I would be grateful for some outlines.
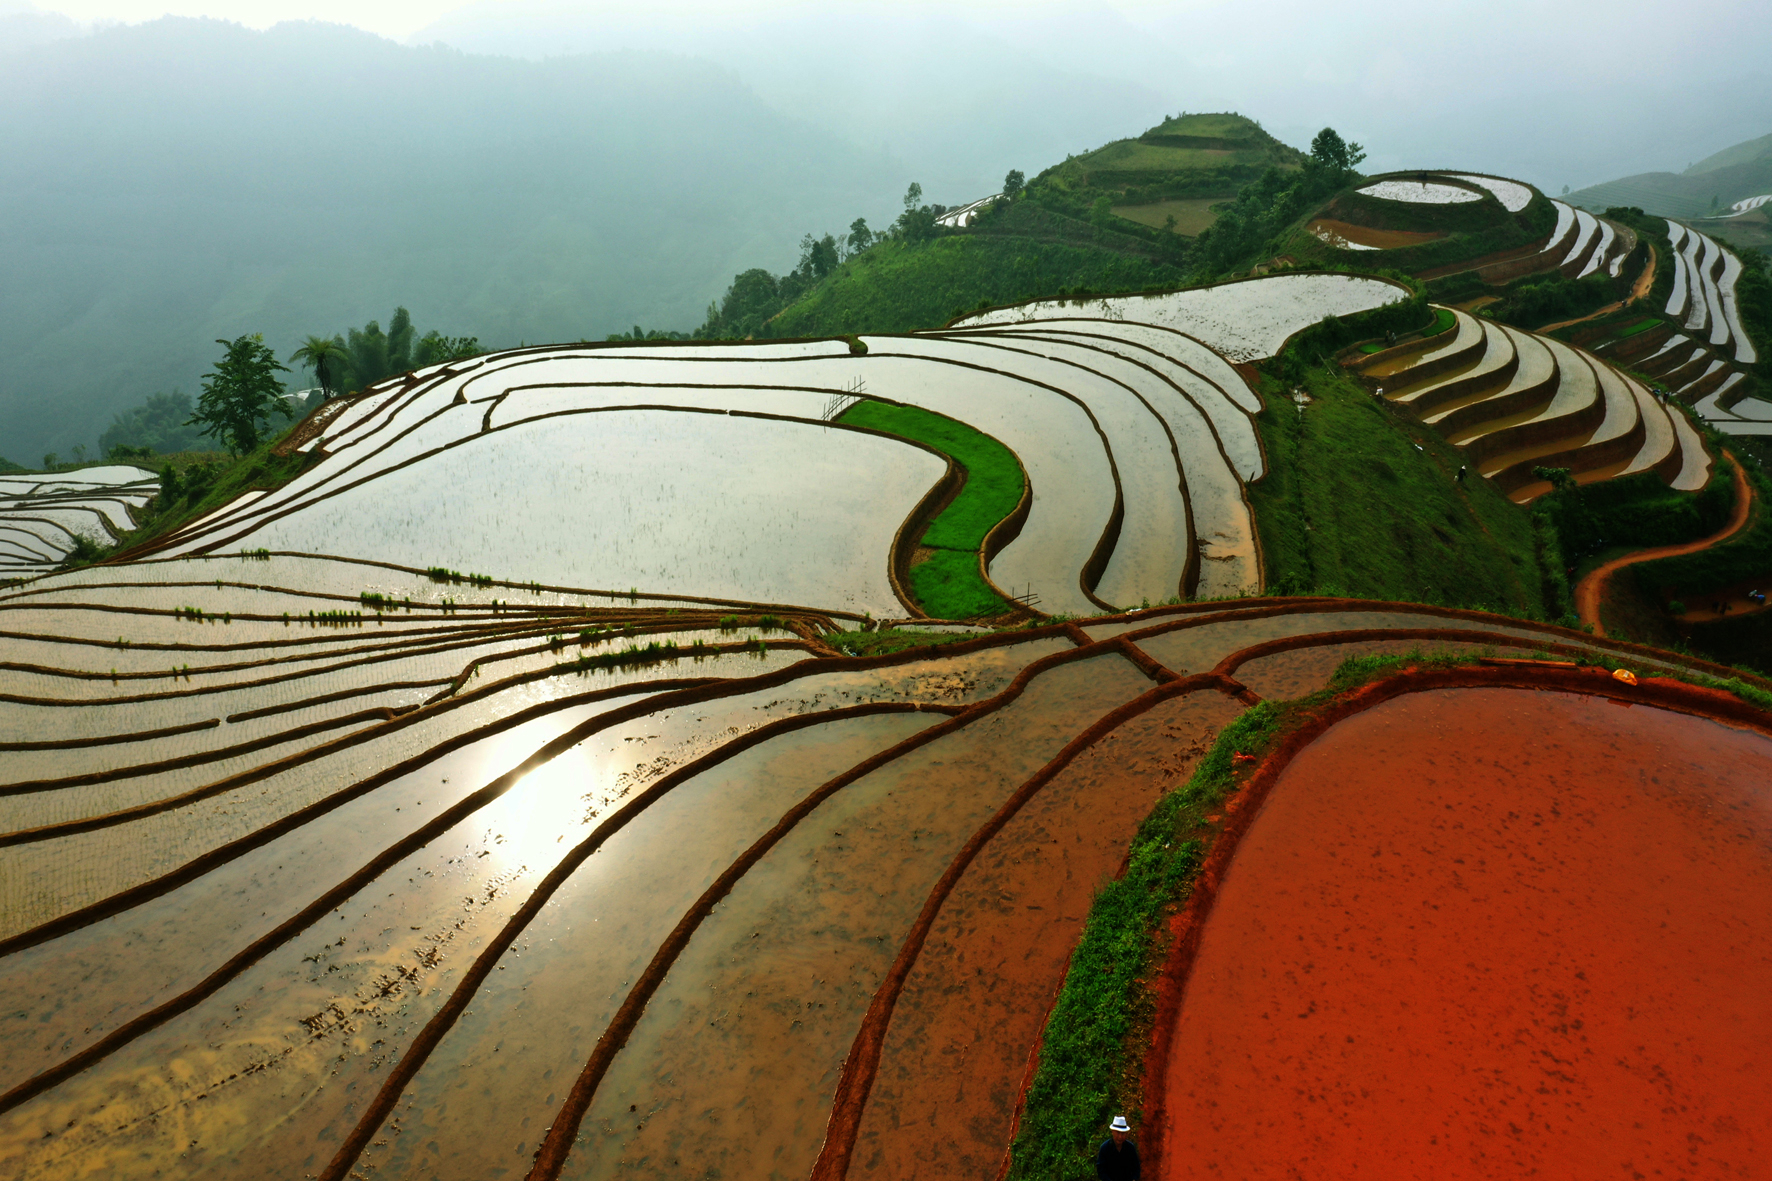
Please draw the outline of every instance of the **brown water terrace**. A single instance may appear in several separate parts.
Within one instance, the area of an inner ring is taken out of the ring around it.
[[[1285,769],[1232,860],[1187,982],[1165,1078],[1173,1148],[1162,1172],[1176,1178],[1762,1177],[1772,1138],[1772,780],[1772,739],[1696,717],[1564,693],[1464,688],[1406,695],[1338,723]]]

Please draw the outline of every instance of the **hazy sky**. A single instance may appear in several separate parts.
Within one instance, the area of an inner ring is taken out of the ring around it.
[[[1064,144],[1075,152],[1139,131],[1171,110],[1239,110],[1295,145],[1329,123],[1372,150],[1368,168],[1465,167],[1520,177],[1554,190],[1641,171],[1678,169],[1724,147],[1772,130],[1772,27],[1761,0],[1495,0],[1423,6],[1418,0],[1365,0],[1344,6],[1299,0],[948,0],[941,3],[865,0],[494,0],[46,0],[36,6],[84,22],[140,22],[167,13],[214,16],[261,28],[288,19],[337,20],[392,38],[526,57],[603,49],[667,49],[710,58],[731,69],[778,107],[939,172],[957,150],[911,134],[892,135],[892,121],[863,76],[929,54],[918,97],[925,102],[952,88],[956,138],[963,134],[966,107],[987,104],[1022,62],[1043,89],[1057,70],[1072,83],[1100,81],[1100,98],[1076,90],[1109,119],[1073,118],[1095,141]],[[0,0],[0,12],[29,7],[23,0]],[[1030,175],[1051,160],[1020,161]]]

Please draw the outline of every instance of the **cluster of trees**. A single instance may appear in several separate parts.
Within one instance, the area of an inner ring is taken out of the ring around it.
[[[1272,167],[1240,192],[1229,208],[1220,212],[1215,222],[1195,239],[1197,278],[1206,279],[1257,262],[1267,245],[1289,225],[1311,207],[1357,179],[1357,166],[1367,157],[1362,145],[1345,141],[1334,129],[1325,127],[1313,139],[1309,156],[1299,171],[1285,171]]]
[[[290,402],[286,385],[276,374],[291,372],[255,334],[218,342],[228,351],[202,383],[204,390],[195,408],[189,396],[179,391],[156,393],[139,405],[117,414],[99,437],[99,452],[111,460],[130,460],[210,448],[206,436],[239,455],[255,449],[277,418],[290,419],[324,399],[357,390],[409,370],[477,355],[484,351],[475,337],[450,337],[434,330],[418,337],[406,308],[398,307],[385,333],[376,321],[334,336],[309,335],[287,360],[313,372],[321,392],[305,405]],[[46,455],[49,466],[57,466],[59,458]],[[82,447],[75,461],[85,460]]]
[[[779,277],[759,267],[738,274],[721,300],[710,304],[705,323],[692,334],[694,339],[738,339],[764,335],[767,322],[826,278],[845,262],[886,241],[920,244],[951,231],[938,222],[949,211],[947,206],[924,203],[921,183],[911,182],[903,199],[903,210],[888,229],[875,232],[862,217],[854,220],[843,238],[826,232],[822,237],[807,233],[800,242],[801,252],[797,266]],[[1025,176],[1014,169],[1005,177],[1004,194],[1011,201],[1024,190]],[[643,337],[619,335],[609,339],[654,339],[650,334]]]
[[[484,351],[475,337],[449,337],[434,330],[417,337],[407,308],[397,307],[385,333],[377,321],[371,321],[362,329],[348,329],[346,335],[323,336],[310,334],[289,359],[312,371],[325,397],[361,390],[388,377],[438,363],[474,356]]]

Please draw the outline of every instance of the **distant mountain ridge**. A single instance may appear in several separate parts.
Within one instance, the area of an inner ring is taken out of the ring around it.
[[[1681,173],[1651,172],[1625,177],[1569,193],[1567,200],[1595,213],[1614,206],[1635,206],[1658,216],[1690,219],[1724,211],[1736,201],[1772,192],[1772,134],[1729,147],[1691,166]]]
[[[219,352],[214,339],[259,331],[282,360],[311,332],[330,336],[405,304],[420,323],[491,346],[595,338],[640,321],[691,327],[741,264],[789,264],[802,234],[839,230],[859,215],[882,221],[913,176],[905,165],[770,109],[731,73],[702,60],[633,51],[524,61],[402,45],[343,26],[292,22],[261,32],[217,21],[171,18],[94,32],[0,55],[0,347],[0,438],[9,459],[29,461],[93,442],[114,414],[157,392],[195,387]]]

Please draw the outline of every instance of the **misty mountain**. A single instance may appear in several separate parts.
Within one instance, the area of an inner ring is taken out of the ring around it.
[[[0,350],[0,454],[27,459],[93,442],[114,413],[164,389],[192,392],[225,338],[258,331],[285,358],[305,333],[332,334],[407,305],[420,325],[496,345],[594,338],[636,324],[692,327],[741,268],[791,265],[803,232],[841,229],[857,216],[888,222],[909,179],[905,166],[772,110],[731,74],[709,63],[660,53],[618,52],[526,61],[402,46],[339,25],[283,24],[262,33],[215,21],[164,19],[0,54]]]
[[[1142,49],[1138,29],[1108,8],[1080,12],[1074,5],[1024,6],[982,19],[962,7],[871,3],[735,7],[692,3],[616,7],[561,0],[482,0],[446,15],[410,38],[413,43],[442,42],[464,50],[522,57],[621,48],[695,55],[732,70],[767,103],[849,140],[917,162],[918,179],[933,200],[952,205],[994,193],[1008,169],[1022,169],[1030,176],[1071,153],[1081,153],[1162,119],[1179,87],[1147,80],[1158,62]],[[1115,45],[1109,61],[1086,47]]]
[[[1737,201],[1772,192],[1772,135],[1766,135],[1722,150],[1680,172],[1648,172],[1622,178],[1572,192],[1567,200],[1597,212],[1611,206],[1636,206],[1656,215],[1683,218],[1702,217],[1725,210]]]
[[[1269,0],[1261,5],[1137,0],[1044,0],[1037,4],[976,0],[845,0],[840,4],[662,0],[636,7],[599,0],[475,0],[412,35],[414,43],[438,40],[471,51],[539,57],[571,50],[668,49],[710,58],[732,70],[772,106],[868,146],[883,143],[912,162],[933,199],[951,202],[949,189],[981,195],[1010,167],[1035,172],[1182,111],[1241,111],[1282,141],[1301,148],[1326,124],[1369,148],[1368,171],[1450,166],[1517,177],[1554,191],[1631,171],[1669,167],[1765,130],[1761,113],[1772,106],[1772,22],[1746,19],[1740,0],[1687,0],[1675,17],[1649,4],[1615,8],[1509,0],[1423,9],[1404,0],[1326,6],[1314,0]]]

